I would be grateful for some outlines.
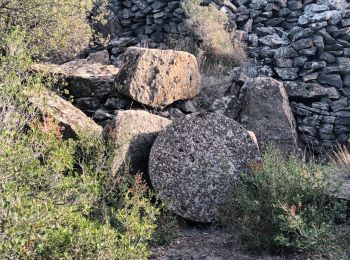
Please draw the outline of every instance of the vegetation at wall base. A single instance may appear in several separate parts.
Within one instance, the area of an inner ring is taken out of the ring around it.
[[[242,185],[238,185],[234,190],[234,200],[232,206],[232,215],[234,230],[238,233],[243,245],[249,250],[256,253],[266,252],[271,253],[301,253],[305,254],[312,253],[322,253],[326,254],[343,252],[349,244],[349,234],[343,233],[339,223],[345,222],[345,205],[332,196],[330,190],[338,185],[330,180],[327,168],[304,162],[294,156],[286,160],[278,150],[271,148],[264,154],[261,164],[255,168],[252,174],[243,178]]]
[[[0,225],[0,259],[146,259],[150,256],[149,244],[156,228],[159,210],[152,202],[152,195],[148,190],[140,175],[133,176],[126,172],[112,176],[110,167],[115,151],[109,149],[109,145],[101,137],[81,132],[78,139],[64,139],[57,122],[49,115],[42,115],[27,99],[27,92],[39,93],[45,89],[42,76],[30,73],[31,55],[27,47],[26,35],[18,27],[11,30],[1,38],[0,75]]]
[[[182,2],[182,7],[189,18],[187,24],[191,31],[198,37],[200,44],[200,48],[197,52],[196,55],[201,62],[205,70],[211,70],[217,67],[230,65],[230,66],[243,64],[247,59],[243,44],[239,38],[238,40],[234,32],[229,32],[226,27],[229,19],[225,13],[218,10],[212,3],[208,6],[202,6],[200,0],[190,0]]]

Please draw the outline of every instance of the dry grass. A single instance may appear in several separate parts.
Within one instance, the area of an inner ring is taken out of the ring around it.
[[[339,146],[335,148],[330,157],[331,163],[338,169],[350,175],[350,153],[346,146],[344,145],[339,145]]]
[[[246,60],[246,54],[241,39],[238,38],[234,32],[230,32],[226,30],[226,26],[228,23],[228,18],[226,14],[218,10],[215,5],[203,6],[200,5],[200,1],[196,0],[189,0],[183,3],[183,7],[186,13],[189,18],[188,22],[188,26],[201,41],[201,47],[203,50],[203,54],[201,58],[203,64],[210,67],[215,67],[227,65],[242,65]]]

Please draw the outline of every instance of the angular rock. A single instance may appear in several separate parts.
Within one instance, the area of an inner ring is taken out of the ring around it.
[[[217,113],[222,114],[235,120],[237,119],[241,106],[240,102],[238,98],[234,96],[226,96],[220,99],[216,99],[210,108],[209,111]]]
[[[53,119],[59,125],[63,138],[78,138],[82,135],[87,135],[102,136],[102,130],[101,126],[97,125],[92,119],[88,117],[80,110],[74,106],[69,102],[60,97],[56,94],[52,92],[46,91],[42,91],[39,93],[28,93],[28,98],[32,105],[36,107],[44,117],[48,117]]]
[[[256,134],[261,150],[263,151],[271,144],[277,147],[285,154],[295,151],[297,147],[297,142],[296,125],[289,103],[287,95],[282,83],[271,78],[265,77],[255,78],[247,93],[240,114],[240,122],[246,129],[252,131]]]
[[[158,133],[170,124],[172,122],[165,118],[157,116],[141,110],[129,110],[125,111],[119,111],[110,123],[104,128],[103,133],[104,137],[109,140],[112,141],[116,151],[113,162],[112,169],[113,173],[129,168],[130,172],[134,174],[138,172],[147,173],[147,167],[148,157],[153,143]]]
[[[262,37],[259,38],[259,44],[260,42],[262,46],[269,46],[273,48],[277,48],[283,45],[285,42],[286,41],[281,38],[280,38],[278,34],[272,34],[274,35],[269,35]]]
[[[343,86],[342,80],[340,75],[338,74],[323,74],[319,76],[318,81],[319,83],[323,84],[327,84],[331,86],[333,86],[339,89],[341,89]]]
[[[284,80],[293,80],[297,78],[298,77],[298,73],[299,69],[297,68],[275,68],[275,70],[279,77]]]
[[[249,134],[242,126],[230,118],[214,113],[192,114],[176,121],[159,134],[152,148],[149,161],[149,172],[151,183],[162,201],[175,213],[186,219],[199,222],[214,222],[220,220],[227,212],[228,201],[232,201],[231,189],[239,180],[241,174],[245,174],[250,171],[249,166],[255,165],[260,159],[258,148]]]
[[[120,93],[127,96],[140,103],[154,107],[164,107],[178,100],[190,99],[198,95],[200,86],[200,76],[196,59],[193,55],[185,52],[169,50],[162,50],[139,48],[133,47],[128,49],[121,57],[124,64],[115,79],[115,89]]]
[[[115,76],[119,73],[119,69],[113,65],[104,65],[100,63],[94,63],[97,61],[102,63],[104,58],[95,56],[90,56],[86,59],[75,60],[61,65],[51,64],[38,64],[34,65],[34,70],[46,73],[59,77],[65,83],[64,87],[69,91],[69,94],[75,97],[104,97],[113,93],[113,85]]]

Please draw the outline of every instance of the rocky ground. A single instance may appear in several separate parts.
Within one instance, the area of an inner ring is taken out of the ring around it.
[[[178,228],[176,237],[168,244],[164,246],[156,247],[152,249],[153,254],[151,258],[153,260],[161,260],[165,259],[174,260],[304,260],[302,259],[312,260],[335,259],[333,260],[344,259],[350,259],[350,250],[346,258],[338,256],[326,257],[319,255],[305,256],[307,255],[273,256],[263,256],[251,255],[243,251],[243,250],[234,234],[217,227],[203,226],[189,226],[185,224]]]
[[[153,249],[153,255],[151,259],[157,260],[164,259],[188,259],[197,260],[204,259],[208,260],[231,259],[235,259],[250,260],[257,259],[257,257],[249,256],[246,255],[241,252],[236,240],[233,235],[219,228],[202,227],[202,228],[183,226],[178,231],[177,237],[169,245],[158,247]],[[276,259],[274,258],[265,258],[268,259]]]

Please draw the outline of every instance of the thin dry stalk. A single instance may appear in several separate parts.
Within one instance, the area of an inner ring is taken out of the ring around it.
[[[341,170],[349,174],[350,174],[350,153],[346,146],[344,145],[338,145],[332,152],[331,156],[330,157],[331,163],[340,170]]]

